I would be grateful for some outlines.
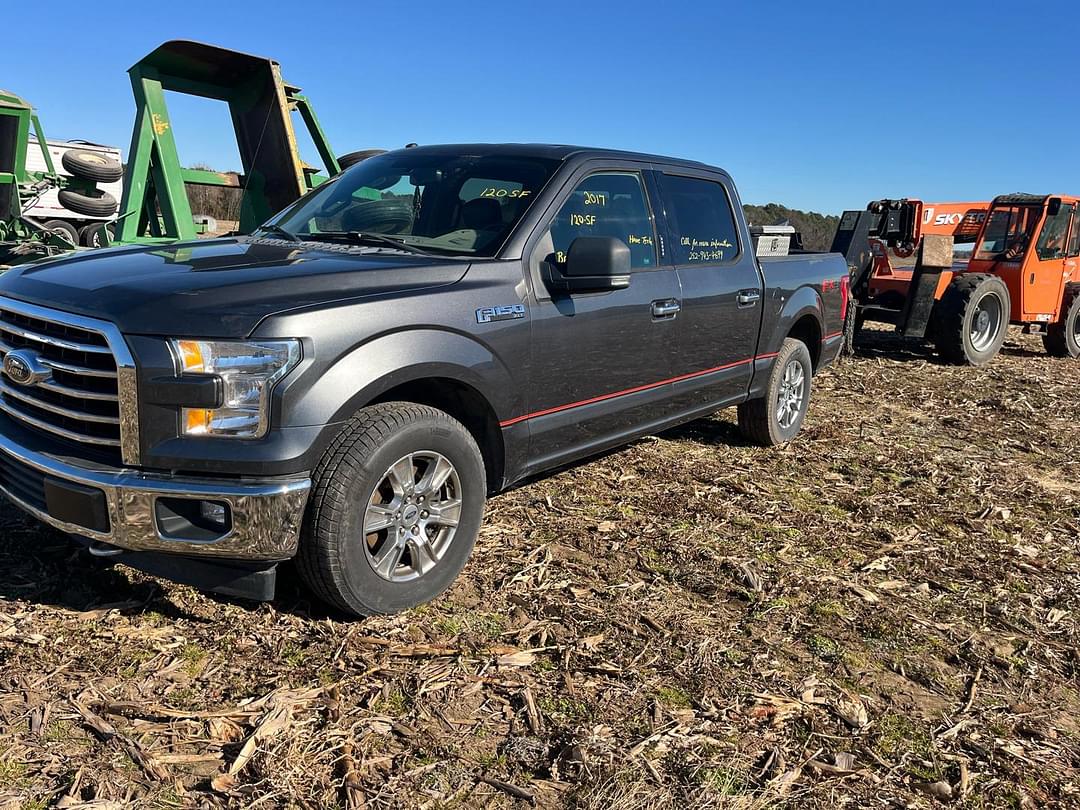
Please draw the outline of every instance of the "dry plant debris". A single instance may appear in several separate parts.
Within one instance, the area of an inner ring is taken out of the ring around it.
[[[0,521],[0,808],[520,808],[972,807],[1080,807],[1080,613],[1080,456],[1076,423],[1080,363],[1049,359],[1034,338],[1012,334],[1000,359],[986,369],[950,368],[884,330],[868,333],[860,356],[820,375],[804,435],[788,447],[766,452],[741,443],[728,412],[671,431],[492,500],[474,559],[446,598],[401,616],[350,623],[312,603],[286,574],[276,603],[252,605],[210,597],[121,568],[104,569],[6,507]]]

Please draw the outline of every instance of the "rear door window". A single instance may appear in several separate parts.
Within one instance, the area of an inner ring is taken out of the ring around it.
[[[571,243],[579,236],[605,236],[618,238],[630,247],[632,268],[640,270],[653,269],[657,263],[653,224],[641,177],[635,172],[598,172],[583,179],[573,191],[554,219],[550,229],[556,264],[564,264]]]
[[[724,263],[736,259],[739,254],[739,241],[732,206],[725,187],[719,182],[697,178],[664,174],[662,179],[669,225],[675,240],[674,251],[675,263],[688,266]]]

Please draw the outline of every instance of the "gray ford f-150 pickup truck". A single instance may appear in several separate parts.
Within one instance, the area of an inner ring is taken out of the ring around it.
[[[166,577],[233,595],[272,599],[277,563],[295,557],[303,579],[327,603],[357,615],[398,611],[436,597],[453,582],[472,551],[487,495],[542,472],[735,404],[744,434],[766,446],[796,435],[809,405],[812,375],[837,356],[847,298],[848,266],[837,255],[805,254],[758,260],[731,177],[708,165],[650,155],[549,145],[453,145],[407,148],[365,160],[316,189],[250,236],[150,247],[109,249],[25,266],[0,277],[0,490],[34,517],[79,539],[94,553]]]

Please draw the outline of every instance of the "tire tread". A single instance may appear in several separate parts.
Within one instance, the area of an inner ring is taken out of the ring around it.
[[[406,402],[386,402],[364,408],[348,420],[324,452],[312,474],[313,485],[302,527],[299,549],[295,561],[300,578],[322,601],[346,613],[372,615],[378,611],[363,609],[347,601],[342,594],[348,586],[336,552],[341,539],[336,529],[342,524],[345,493],[343,468],[356,475],[360,472],[366,459],[394,434],[413,422],[428,419],[443,422],[448,429],[459,431],[471,443],[478,457],[480,453],[471,435],[461,424],[444,412],[429,406]]]
[[[934,315],[934,336],[935,344],[941,357],[951,364],[963,365],[972,364],[965,350],[965,314],[977,289],[989,279],[998,277],[980,273],[964,273],[955,278],[946,291],[938,305]],[[1004,311],[1001,316],[1006,320],[1002,327],[1003,335],[1007,330],[1008,308],[1009,304],[1007,287],[1005,289]]]
[[[1067,330],[1073,321],[1080,317],[1080,283],[1073,282],[1066,285],[1063,297],[1061,309],[1062,317],[1057,323],[1050,324],[1043,338],[1044,347],[1051,356],[1062,358],[1077,357],[1070,348]]]
[[[813,375],[808,348],[802,341],[790,337],[785,339],[777,356],[770,374],[766,395],[740,404],[737,409],[738,428],[745,438],[756,444],[768,447],[783,443],[786,439],[775,431],[773,400],[773,395],[783,369],[792,355],[801,349],[806,352],[807,366],[806,370],[807,378],[806,407],[808,407],[812,389],[812,379]]]

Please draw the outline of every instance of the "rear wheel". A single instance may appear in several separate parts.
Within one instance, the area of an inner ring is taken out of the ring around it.
[[[1059,321],[1050,325],[1043,339],[1046,350],[1050,355],[1057,357],[1080,358],[1080,283],[1066,285]]]
[[[937,305],[934,317],[934,335],[937,348],[944,361],[960,365],[981,366],[987,364],[998,354],[1006,336],[1011,306],[1008,289],[999,277],[982,274],[962,274],[954,279]]]
[[[743,403],[738,408],[738,426],[744,436],[755,443],[765,446],[775,446],[791,440],[800,431],[809,405],[813,370],[811,357],[805,343],[793,338],[787,338],[781,348],[769,377],[764,397]]]
[[[67,222],[60,220],[52,220],[43,223],[44,229],[52,233],[62,236],[70,242],[73,247],[79,245],[79,235],[75,226]]]
[[[327,451],[313,475],[313,493],[305,515],[297,561],[302,579],[322,600],[346,612],[360,616],[398,612],[436,598],[452,584],[471,553],[481,523],[486,493],[486,474],[481,454],[471,434],[449,415],[430,407],[398,402],[364,408],[349,423]]]

